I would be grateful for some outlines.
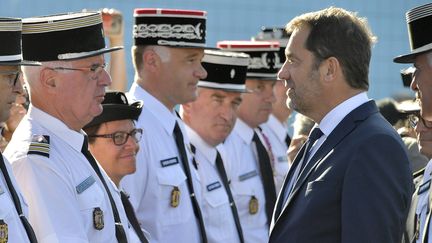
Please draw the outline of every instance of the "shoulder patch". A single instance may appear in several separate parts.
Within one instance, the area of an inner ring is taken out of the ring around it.
[[[248,172],[239,176],[239,180],[242,181],[243,181],[258,175],[258,172],[255,170]]]
[[[425,168],[423,168],[413,173],[413,177],[415,178],[424,174]]]
[[[76,186],[76,190],[78,194],[81,194],[83,192],[96,182],[96,181],[92,175],[91,175],[84,180],[78,185]]]
[[[35,154],[47,157],[49,158],[50,146],[50,139],[48,135],[33,135],[32,140],[29,146],[28,153],[26,154]]]

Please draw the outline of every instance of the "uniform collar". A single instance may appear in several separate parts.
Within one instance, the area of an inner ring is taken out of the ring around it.
[[[250,127],[243,121],[239,118],[236,121],[233,131],[235,131],[238,135],[245,143],[249,145],[251,142],[254,134],[254,130]]]
[[[192,145],[194,145],[196,149],[196,151],[198,151],[213,165],[215,164],[216,156],[216,148],[211,146],[204,141],[194,130],[185,124],[186,131]]]
[[[31,105],[30,106],[28,112],[28,116],[31,117],[34,121],[38,121],[38,123],[48,131],[55,135],[68,144],[73,148],[81,153],[81,151],[84,139],[84,133],[82,129],[80,132],[75,131],[71,129],[64,123],[60,120],[37,108]]]
[[[287,127],[288,126],[283,123],[281,123],[272,113],[269,117],[268,121],[265,123],[275,135],[281,142],[285,143],[285,139],[287,134],[288,134]]]
[[[137,84],[133,83],[129,92],[128,95],[132,95],[134,100],[142,100],[144,104],[143,109],[147,110],[154,115],[154,116],[158,121],[164,128],[169,135],[172,135],[176,121],[177,117],[174,110],[171,111],[165,107],[162,103],[149,93]]]

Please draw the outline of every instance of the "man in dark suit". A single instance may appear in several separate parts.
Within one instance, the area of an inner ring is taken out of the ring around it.
[[[371,53],[371,48],[374,38],[365,20],[343,9],[331,7],[320,11],[302,15],[293,19],[287,26],[287,31],[293,31],[285,52],[287,59],[279,73],[279,78],[285,80],[288,90],[288,105],[293,109],[313,119],[316,123],[307,141],[297,155],[284,183],[276,204],[271,225],[269,243],[287,242],[344,242],[355,243],[376,242],[383,243],[400,241],[410,202],[410,196],[412,192],[412,180],[406,150],[398,134],[379,113],[374,101],[368,99],[366,92],[368,88],[368,71]]]

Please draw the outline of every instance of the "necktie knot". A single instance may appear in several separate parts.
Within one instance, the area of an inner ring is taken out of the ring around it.
[[[309,136],[309,142],[312,143],[319,139],[323,134],[323,133],[320,129],[319,127],[315,127],[312,131],[310,135]]]

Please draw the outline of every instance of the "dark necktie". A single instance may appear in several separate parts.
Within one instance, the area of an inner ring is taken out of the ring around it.
[[[301,172],[308,162],[308,159],[310,155],[311,149],[313,145],[323,134],[319,127],[315,127],[309,136],[307,141],[306,142],[306,147],[304,151],[304,156],[302,160],[300,172],[301,174]]]
[[[30,224],[27,219],[24,215],[22,211],[21,203],[20,203],[18,195],[14,188],[6,167],[5,162],[1,153],[0,154],[0,168],[2,172],[8,188],[11,195],[17,212],[23,225],[29,239],[31,243],[37,243],[37,240],[34,232]]]
[[[148,243],[148,241],[143,233],[135,214],[133,207],[129,200],[127,195],[122,191],[121,192],[121,198],[127,217],[129,221],[136,233],[138,237],[142,243]]]
[[[116,205],[104,178],[98,166],[96,161],[88,149],[88,140],[87,136],[84,136],[84,140],[81,152],[82,152],[89,162],[98,176],[102,183],[109,198],[113,213],[114,217],[115,225],[115,232],[118,243],[127,243],[127,239],[126,234],[122,225]]]
[[[268,222],[268,225],[271,221],[272,215],[275,204],[276,198],[276,192],[271,164],[269,155],[266,149],[259,138],[255,131],[252,140],[255,144],[258,157],[258,165],[259,163],[261,177],[264,188],[264,192],[266,201],[265,205]]]
[[[287,135],[286,133],[285,142],[287,146],[288,147],[289,147],[291,142],[291,139],[288,133]]]
[[[308,161],[307,160],[309,156],[312,145],[324,134],[322,132],[317,126],[311,133],[308,138],[304,146],[297,155],[295,159],[300,158],[300,160],[294,170],[294,174],[289,178],[286,188],[285,186],[281,191],[281,195],[283,195],[283,199],[282,203],[279,204],[277,208],[277,215],[279,215],[281,211],[283,204],[284,206],[289,197],[291,193],[292,193],[296,183]]]
[[[178,149],[183,167],[185,173],[187,178],[187,184],[189,191],[192,204],[195,216],[198,222],[201,235],[202,243],[207,243],[207,239],[202,214],[197,200],[195,196],[193,185],[190,168],[183,138],[183,135],[177,121],[174,128],[174,133],[176,145]]]
[[[237,210],[229,185],[229,181],[227,176],[226,173],[222,159],[219,152],[216,149],[217,153],[217,154],[215,162],[219,175],[226,190],[227,194],[229,200],[232,213],[235,223],[239,238],[241,243],[244,243],[243,231],[242,230]]]

